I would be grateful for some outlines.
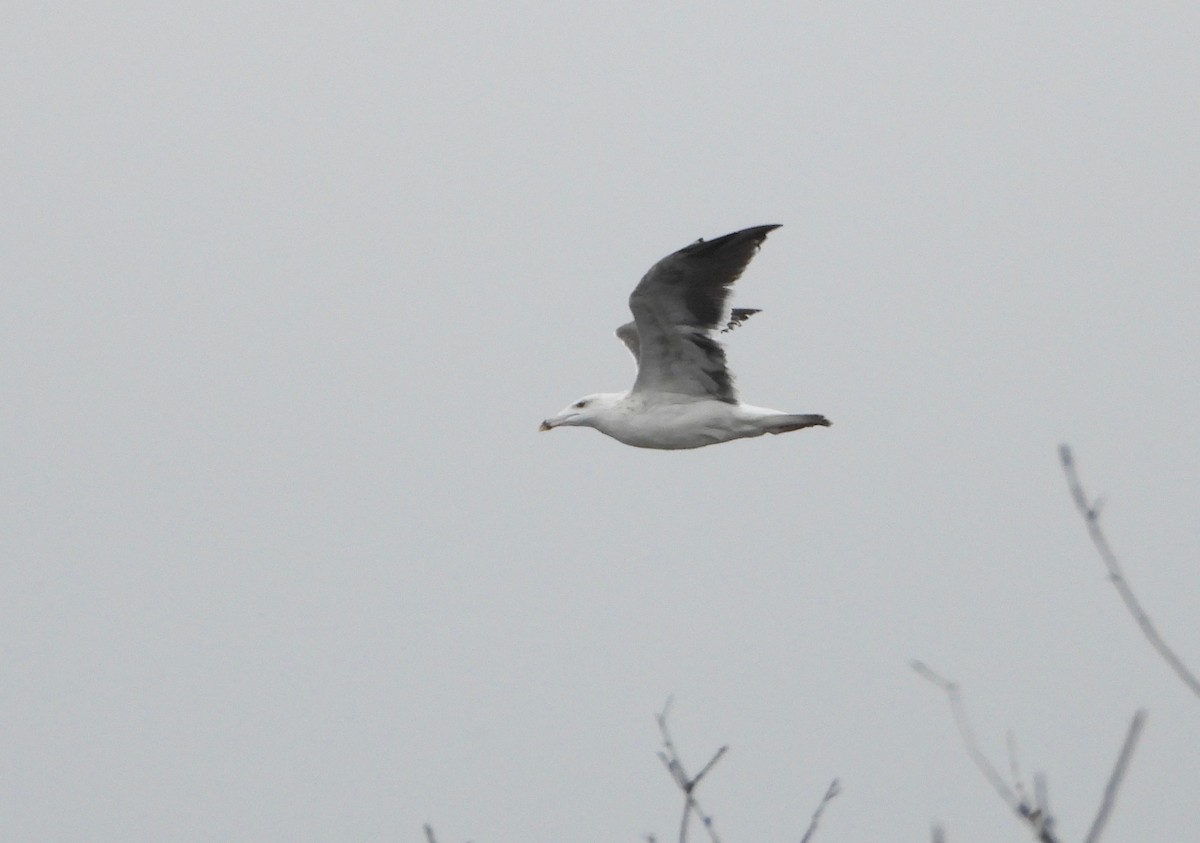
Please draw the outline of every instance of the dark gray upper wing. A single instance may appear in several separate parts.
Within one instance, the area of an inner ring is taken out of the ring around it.
[[[736,403],[737,399],[722,347],[712,336],[714,330],[735,328],[755,310],[726,311],[731,286],[741,275],[768,233],[779,225],[764,225],[732,233],[711,241],[700,240],[660,260],[646,274],[628,299],[635,323],[618,328],[618,335],[634,354],[639,366],[633,392],[664,392]]]
[[[631,321],[619,326],[614,333],[626,346],[634,358],[636,364],[639,360],[639,338],[636,323]],[[753,315],[760,312],[760,309],[750,308],[732,308],[725,326],[720,329],[720,333],[727,333],[737,328]]]

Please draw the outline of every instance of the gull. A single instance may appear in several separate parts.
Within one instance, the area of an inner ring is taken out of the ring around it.
[[[628,298],[634,320],[619,327],[616,332],[638,364],[636,380],[628,392],[588,394],[540,424],[541,432],[565,426],[591,427],[629,446],[667,450],[690,449],[768,433],[775,434],[831,424],[823,415],[786,413],[739,402],[723,348],[713,335],[734,329],[759,310],[725,308],[733,284],[738,280],[768,234],[780,225],[763,225],[738,231],[709,241],[699,240],[654,263]]]

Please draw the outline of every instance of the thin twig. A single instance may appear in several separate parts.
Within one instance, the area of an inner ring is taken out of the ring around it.
[[[1017,795],[1022,802],[1029,801],[1023,786],[1023,777],[1020,770],[1019,761],[1016,745],[1015,736],[1010,730],[1006,736],[1009,756],[1010,768],[1010,774],[1014,789]]]
[[[1039,772],[1034,774],[1034,807],[1028,818],[1031,825],[1038,834],[1038,840],[1053,837],[1053,827],[1054,819],[1049,804],[1047,783],[1044,774]]]
[[[988,780],[996,792],[1017,815],[1032,828],[1039,843],[1060,843],[1053,830],[1053,820],[1044,804],[1044,782],[1035,781],[1035,790],[1038,794],[1039,804],[1031,807],[1027,799],[1020,798],[1007,784],[979,747],[968,719],[958,686],[940,675],[920,661],[914,660],[909,663],[917,673],[939,687],[948,696],[960,735],[971,759]]]
[[[728,750],[728,745],[719,748],[718,750],[705,766],[691,780],[688,788],[689,792],[695,788],[704,777]]]
[[[1110,579],[1144,635],[1152,646],[1195,695],[1200,697],[1200,681],[1165,642],[1159,634],[1150,618],[1137,599],[1123,574],[1119,561],[1110,546],[1100,526],[1099,519],[1099,507],[1090,503],[1078,475],[1070,446],[1063,444],[1059,448],[1060,457],[1071,495],[1086,524],[1090,536],[1107,570]]]
[[[667,718],[672,701],[669,697],[663,711],[656,716],[663,742],[664,751],[659,751],[658,756],[686,797],[680,824],[679,843],[686,843],[690,815],[694,811],[706,829],[713,843],[721,843],[713,825],[713,819],[704,812],[694,796],[694,791],[700,781],[727,752],[728,746],[721,747],[695,777],[689,777],[679,758],[667,725]]]
[[[1131,721],[1126,737],[1105,789],[1101,804],[1096,817],[1083,843],[1098,843],[1115,801],[1116,795],[1130,761],[1146,719],[1146,710],[1138,710]]]
[[[1002,799],[1017,811],[1023,803],[1008,785],[980,749],[967,717],[959,689],[956,684],[942,677],[922,662],[914,660],[910,664],[917,673],[939,687],[947,694],[960,734],[970,757]]]
[[[424,824],[424,832],[428,843],[437,843],[433,828],[430,824]]]
[[[832,781],[813,814],[808,827],[801,839],[799,843],[808,843],[818,827],[819,821],[828,803],[841,792],[839,780],[835,777]]]

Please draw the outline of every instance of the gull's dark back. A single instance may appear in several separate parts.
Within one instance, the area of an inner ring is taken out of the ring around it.
[[[769,232],[780,226],[764,225],[738,231],[709,241],[700,240],[658,261],[641,280],[628,300],[637,328],[639,369],[633,392],[662,392],[737,403],[731,376],[726,367],[724,351],[711,335],[714,330],[725,327],[730,316],[726,306],[732,285],[737,281]]]

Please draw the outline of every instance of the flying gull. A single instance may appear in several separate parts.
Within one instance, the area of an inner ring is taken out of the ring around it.
[[[713,335],[730,331],[759,310],[725,308],[731,290],[768,234],[779,225],[764,225],[738,231],[707,242],[702,239],[658,261],[641,280],[628,300],[635,321],[620,326],[615,333],[633,353],[639,371],[631,391],[586,395],[540,425],[542,432],[561,426],[590,426],[623,443],[636,447],[673,450],[695,448],[768,433],[777,434],[831,423],[822,415],[789,413],[742,404],[737,397],[724,351]]]

